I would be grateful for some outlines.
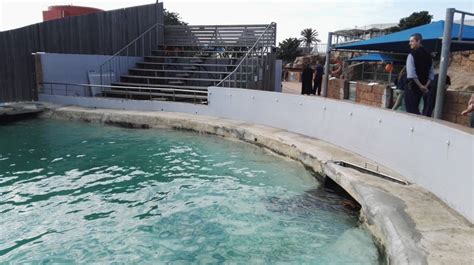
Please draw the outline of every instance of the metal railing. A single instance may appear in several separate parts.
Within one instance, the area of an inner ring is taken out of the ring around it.
[[[100,81],[100,85],[109,85],[119,79],[121,75],[126,73],[128,69],[132,67],[145,56],[151,55],[152,50],[157,47],[160,33],[160,28],[164,27],[164,24],[160,23],[156,23],[109,58],[103,63],[99,67]]]
[[[442,47],[440,56],[439,77],[438,75],[436,94],[436,101],[434,111],[434,117],[437,119],[441,119],[443,116],[444,99],[445,91],[445,87],[449,62],[449,56],[451,48],[451,44],[454,43],[460,44],[462,43],[469,44],[473,44],[474,42],[467,40],[463,40],[463,33],[465,20],[465,16],[474,16],[474,13],[472,13],[454,9],[455,8],[447,8],[446,11],[446,16],[444,28],[443,32]],[[452,35],[454,16],[456,13],[461,14],[461,22],[457,36],[457,40],[452,41]]]
[[[312,54],[321,53],[325,53],[327,48],[327,44],[325,43],[319,43],[319,42],[314,44],[309,47],[306,46],[306,44],[302,43],[299,45],[299,50],[300,48],[303,52],[303,54]]]
[[[101,97],[107,94],[122,96],[125,96],[125,99],[132,99],[137,96],[151,100],[155,100],[164,99],[174,101],[184,101],[188,102],[191,101],[195,104],[207,104],[208,97],[208,93],[207,89],[203,90],[197,89],[181,89],[150,87],[128,86],[97,85],[87,84],[59,83],[60,82],[42,82],[42,93],[50,95],[72,96],[81,97]]]
[[[267,57],[266,55],[271,52],[276,42],[268,42],[268,39],[275,39],[276,31],[276,23],[272,22],[265,29],[246,53],[240,60],[233,71],[218,83],[217,86],[240,88],[250,88],[257,89],[262,87],[258,83],[264,79],[264,73]]]
[[[264,25],[258,24],[260,25],[165,25],[165,37],[164,44],[168,46],[189,46],[193,47],[200,46],[235,47],[237,46],[248,47],[255,43],[257,39],[266,29],[268,25]],[[275,42],[276,35],[266,35],[268,38],[264,40],[270,45]]]

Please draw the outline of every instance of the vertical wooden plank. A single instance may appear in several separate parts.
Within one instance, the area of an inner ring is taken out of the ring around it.
[[[163,21],[162,11],[163,3],[154,4],[91,14],[82,16],[73,17],[45,22],[10,31],[0,32],[0,58],[7,63],[0,65],[0,101],[11,101],[32,100],[36,99],[36,88],[35,61],[31,53],[38,52],[92,54],[113,54],[154,24],[159,20]]]

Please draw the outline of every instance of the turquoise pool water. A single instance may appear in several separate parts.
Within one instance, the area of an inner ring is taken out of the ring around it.
[[[341,198],[324,190],[314,178],[298,163],[274,155],[264,150],[248,144],[195,133],[166,130],[137,130],[81,123],[35,120],[0,127],[0,263],[149,263],[196,264],[235,263],[258,264],[264,263],[301,264],[379,264],[379,256],[369,233],[358,226],[357,214],[341,207]]]

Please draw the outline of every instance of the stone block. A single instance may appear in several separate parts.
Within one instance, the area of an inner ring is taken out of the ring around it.
[[[456,115],[456,123],[464,126],[470,126],[470,116],[468,116]]]
[[[445,96],[445,102],[448,103],[457,103],[458,101],[458,97],[456,96],[457,92],[451,91],[446,91]]]
[[[455,123],[456,121],[456,116],[455,114],[445,113],[447,114],[443,114],[442,118],[443,120]]]
[[[459,114],[464,110],[465,110],[467,106],[467,101],[466,104],[458,103],[445,104],[444,109],[445,112],[455,114]]]

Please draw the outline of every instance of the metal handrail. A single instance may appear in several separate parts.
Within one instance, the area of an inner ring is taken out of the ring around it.
[[[54,85],[75,86],[90,87],[107,88],[111,88],[132,89],[148,89],[160,91],[173,92],[183,92],[200,94],[204,94],[208,95],[208,91],[201,90],[195,89],[197,90],[181,89],[166,88],[154,87],[150,87],[128,86],[122,86],[104,85],[84,84],[72,83],[50,82],[42,82],[39,84],[44,85]]]
[[[232,72],[219,82],[216,86],[220,86],[220,85],[234,74],[235,74],[244,61],[244,60],[248,58],[251,53],[255,48],[257,44],[258,44],[260,40],[267,32],[272,26],[276,25],[276,23],[275,22],[271,22],[265,29],[265,30],[258,38],[253,45],[241,59],[240,61]]]
[[[165,27],[165,45],[174,46],[203,46],[234,47],[238,46],[245,47],[250,47],[269,24],[264,25],[212,25],[207,26],[191,25],[177,25],[173,26],[167,25]],[[275,41],[272,39],[268,41]]]
[[[141,44],[141,56],[144,57],[153,50],[152,46],[153,46],[157,43],[153,43],[152,38],[153,38],[152,34],[155,29],[157,31],[158,26],[164,27],[164,23],[156,23],[149,28],[127,44],[122,48],[111,56],[104,62],[99,66],[100,76],[100,84],[104,86],[104,67],[106,71],[108,65],[109,70],[109,80],[111,77],[112,69],[112,65],[117,58],[122,55],[126,52],[126,63],[124,63],[126,69],[128,69],[130,62],[129,56],[130,56],[129,52],[129,48],[133,46],[134,47],[133,51],[134,55],[140,54],[140,51],[137,52],[137,44],[140,40]],[[122,59],[118,63],[116,62],[114,66],[119,68],[119,70],[122,70]],[[148,36],[148,48],[145,53],[145,37]],[[156,33],[155,40],[158,40],[158,33]]]
[[[456,43],[463,42],[462,40],[465,16],[474,16],[474,13],[457,10],[453,8],[448,8],[446,11],[445,25],[444,23],[442,44],[440,56],[439,74],[437,82],[436,95],[436,99],[434,111],[434,119],[441,119],[443,116],[443,112],[445,92],[445,87],[447,76],[448,67],[450,62],[449,57],[452,42],[452,33],[455,13],[460,13],[462,16]]]
[[[110,57],[103,63],[99,66],[101,67],[106,64],[114,58],[118,56],[119,54],[132,45],[140,39],[147,33],[149,32],[157,26],[160,25],[164,26],[164,24],[162,23],[157,23],[155,24],[149,28],[144,32],[138,36],[138,37],[131,41],[125,46]]]
[[[42,82],[41,84],[45,89],[45,85],[49,85],[50,95],[57,95],[54,91],[59,89],[53,89],[53,85],[61,85],[61,90],[65,91],[65,96],[69,96],[71,90],[69,87],[83,87],[83,96],[86,97],[88,93],[87,88],[100,87],[101,89],[98,94],[91,91],[91,96],[103,96],[103,93],[111,90],[104,91],[104,88],[118,88],[123,89],[112,93],[118,93],[125,96],[125,99],[132,99],[136,95],[145,96],[149,95],[151,101],[159,98],[166,98],[175,101],[178,99],[183,99],[187,100],[192,99],[194,104],[208,104],[208,91],[183,89],[160,88],[156,87],[145,87],[123,86],[98,85],[84,84],[58,83],[46,82]],[[75,96],[81,96],[77,88],[72,90]],[[134,91],[130,91],[130,89],[138,89]],[[166,92],[170,94],[162,94],[162,92]],[[47,95],[46,91],[43,92]]]

